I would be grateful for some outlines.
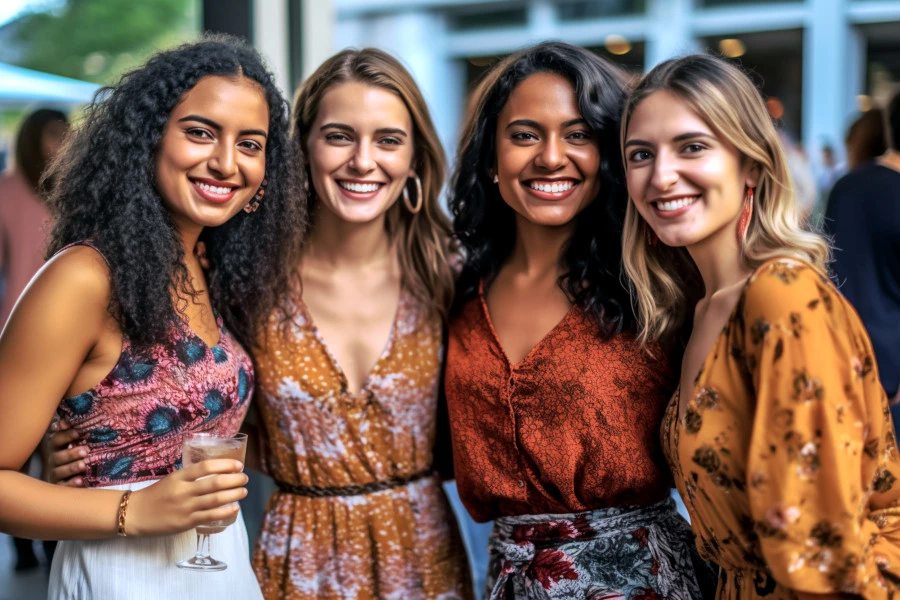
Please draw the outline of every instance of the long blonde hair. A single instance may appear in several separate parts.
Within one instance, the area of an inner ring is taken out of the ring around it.
[[[450,248],[449,243],[450,227],[449,220],[438,203],[445,175],[445,156],[424,99],[412,77],[396,58],[378,49],[345,49],[325,61],[298,89],[294,97],[292,120],[292,134],[306,150],[308,136],[325,92],[333,86],[347,82],[357,82],[381,88],[395,94],[403,101],[413,120],[415,153],[412,167],[421,179],[423,196],[421,210],[415,215],[405,208],[402,201],[396,201],[386,214],[386,228],[389,236],[398,246],[403,286],[434,314],[446,319],[453,296],[454,276],[449,262]],[[418,190],[410,179],[407,184],[409,194],[415,199]],[[310,190],[308,202],[314,202],[315,194]]]
[[[676,95],[704,120],[717,136],[737,148],[743,157],[758,166],[760,173],[759,182],[754,191],[753,213],[742,248],[745,264],[752,270],[771,258],[792,257],[801,259],[824,271],[829,256],[830,248],[821,236],[804,229],[781,142],[760,94],[751,81],[740,69],[721,59],[707,55],[690,55],[661,63],[643,77],[627,99],[622,121],[621,138],[623,147],[630,119],[639,103],[655,91],[665,90]],[[639,324],[639,341],[643,344],[669,339],[683,327],[695,303],[703,295],[703,285],[696,267],[685,249],[647,244],[649,227],[630,201],[626,213],[623,237],[623,264],[632,284]]]

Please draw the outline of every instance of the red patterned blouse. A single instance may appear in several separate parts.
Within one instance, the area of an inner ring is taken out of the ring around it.
[[[666,498],[673,483],[660,448],[660,426],[666,404],[677,382],[670,364],[647,357],[629,336],[620,335],[604,342],[594,321],[579,306],[573,306],[562,320],[517,364],[511,366],[491,322],[482,292],[466,304],[450,323],[445,387],[452,433],[455,474],[461,500],[476,521],[486,521],[502,516],[576,512],[612,506],[648,505]]]

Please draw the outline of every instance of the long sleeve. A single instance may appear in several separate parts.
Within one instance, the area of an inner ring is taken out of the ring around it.
[[[874,581],[878,576],[870,549],[878,535],[878,529],[868,517],[872,494],[891,494],[900,470],[881,459],[887,454],[896,458],[892,427],[885,413],[887,404],[879,384],[869,338],[852,308],[820,273],[801,263],[783,263],[780,267],[765,271],[749,284],[742,307],[745,360],[756,398],[746,475],[751,514],[765,561],[777,581],[790,589],[812,593],[846,592],[860,594],[867,598],[886,597],[886,591]]]

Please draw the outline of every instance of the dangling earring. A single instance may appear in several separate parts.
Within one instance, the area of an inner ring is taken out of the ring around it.
[[[659,238],[648,224],[645,231],[646,236],[647,244],[652,247],[658,246]]]
[[[754,188],[748,187],[746,191],[745,199],[737,225],[737,238],[739,243],[742,247],[753,214],[754,192]]]
[[[416,185],[417,197],[417,201],[415,205],[410,201],[407,185],[404,185],[402,193],[404,203],[410,213],[417,214],[422,208],[424,201],[421,182],[417,174],[412,175]]]
[[[497,175],[495,174],[493,177],[493,183],[496,184],[499,182],[499,179]]]
[[[267,184],[267,179],[264,178],[262,182],[260,187],[257,192],[248,204],[244,206],[243,210],[247,213],[252,213],[257,211],[260,205],[261,200],[265,197],[265,191]]]

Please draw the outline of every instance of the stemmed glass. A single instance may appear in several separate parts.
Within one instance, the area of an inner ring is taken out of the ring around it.
[[[246,453],[247,434],[238,434],[234,436],[224,437],[206,433],[194,433],[185,438],[183,449],[183,463],[184,467],[206,460],[222,458],[228,458],[244,462]],[[213,521],[207,524],[196,527],[197,541],[197,548],[194,556],[177,562],[176,565],[180,568],[201,571],[219,571],[227,569],[227,564],[210,556],[210,535],[220,532],[236,521],[237,513],[235,515],[227,519]]]

